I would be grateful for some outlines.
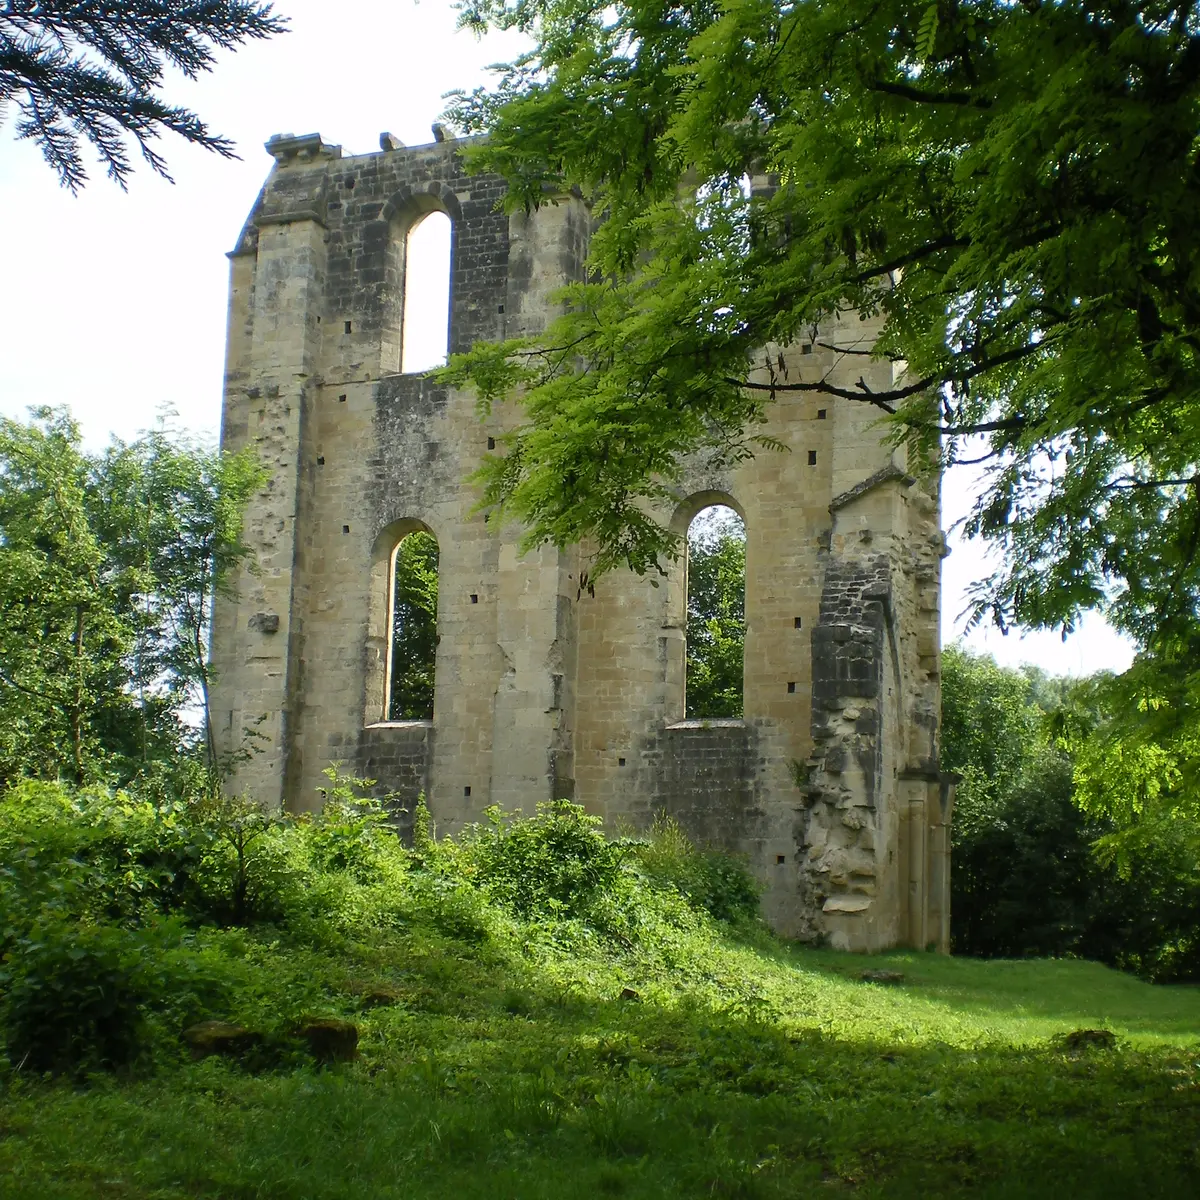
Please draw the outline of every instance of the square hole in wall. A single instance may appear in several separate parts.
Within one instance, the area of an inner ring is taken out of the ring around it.
[[[505,306],[502,304],[500,304],[497,310],[499,314],[503,314],[505,311]]]
[[[478,604],[479,600],[478,594],[470,594],[470,604]]]
[[[623,757],[618,757],[618,766],[626,766],[626,759]]]
[[[487,448],[490,450],[494,450],[496,447],[496,443],[495,438],[489,436],[487,440]]]
[[[813,351],[813,347],[811,343],[807,344],[802,344],[801,349],[802,355],[810,355]]]
[[[794,619],[794,629],[802,629],[802,618],[797,615]]]
[[[794,694],[796,691],[796,683],[793,681],[789,681],[787,685],[787,690],[789,694]]]
[[[344,535],[350,533],[350,527],[347,523],[342,526]]]
[[[776,865],[784,865],[786,862],[786,856],[781,854],[776,856]]]
[[[808,465],[816,465],[817,461],[817,452],[811,449],[808,453]]]
[[[340,403],[345,403],[347,400],[347,394],[340,394],[338,398]]]
[[[817,409],[817,419],[822,420],[827,419],[827,409]]]
[[[464,788],[464,797],[470,797],[471,793],[471,786],[467,784]]]
[[[352,330],[352,321],[344,321],[344,330],[345,334],[351,334]]]

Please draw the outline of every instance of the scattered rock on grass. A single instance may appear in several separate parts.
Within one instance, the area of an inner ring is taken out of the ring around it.
[[[641,1001],[640,993],[634,989],[629,987],[624,987],[619,995],[619,999],[623,1001]]]
[[[1114,1032],[1104,1029],[1081,1029],[1070,1032],[1063,1036],[1062,1041],[1065,1048],[1076,1053],[1091,1049],[1102,1049],[1106,1050],[1115,1048],[1116,1038]]]
[[[350,1061],[357,1056],[358,1028],[353,1022],[335,1018],[314,1018],[302,1022],[295,1030],[296,1035],[307,1043],[312,1054],[320,1062],[326,1063]]]
[[[403,1003],[406,999],[405,994],[398,988],[387,982],[352,980],[339,989],[345,994],[354,997],[361,1007],[368,1008],[392,1006]]]
[[[368,1008],[393,1006],[403,1002],[404,996],[399,990],[385,985],[379,985],[365,990],[359,994],[359,999],[362,1006]]]
[[[861,972],[860,979],[865,982],[892,985],[902,984],[905,978],[903,972],[883,969],[872,969]]]
[[[218,1020],[209,1020],[191,1026],[184,1030],[182,1036],[190,1048],[193,1058],[202,1059],[213,1055],[232,1056],[240,1055],[260,1043],[260,1035],[240,1025]]]

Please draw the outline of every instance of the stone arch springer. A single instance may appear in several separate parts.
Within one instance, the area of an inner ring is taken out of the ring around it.
[[[423,191],[404,186],[392,193],[380,211],[380,219],[390,226],[398,226],[405,232],[422,217],[432,212],[443,211],[456,226],[462,222],[462,208],[454,189],[443,183],[435,180]]]

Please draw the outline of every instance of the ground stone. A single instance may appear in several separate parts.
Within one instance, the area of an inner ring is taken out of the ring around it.
[[[883,969],[864,970],[860,975],[861,981],[891,985],[901,984],[905,979],[903,972]]]
[[[193,1058],[202,1059],[213,1055],[236,1056],[250,1049],[260,1041],[260,1035],[240,1025],[218,1020],[210,1020],[193,1025],[184,1030],[182,1036],[190,1048]]]
[[[357,1055],[358,1029],[355,1023],[336,1018],[318,1018],[305,1021],[295,1029],[296,1035],[306,1041],[313,1056],[321,1063],[352,1061]]]
[[[1063,1037],[1063,1045],[1071,1051],[1078,1052],[1090,1049],[1114,1049],[1116,1044],[1116,1037],[1111,1031],[1103,1029],[1081,1029],[1070,1032]]]

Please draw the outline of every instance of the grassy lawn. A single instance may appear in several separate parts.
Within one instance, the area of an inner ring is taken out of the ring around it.
[[[284,1062],[256,1072],[221,1060],[178,1062],[141,1077],[70,1084],[9,1074],[0,1097],[0,1193],[8,1200],[55,1198],[448,1198],[885,1196],[1180,1197],[1200,1195],[1200,989],[1153,987],[1088,962],[983,962],[911,953],[865,958],[798,949],[753,932],[740,939],[712,923],[624,950],[587,931],[507,923],[487,932],[416,926],[318,951],[241,933],[216,947],[264,978],[263,1002],[353,1017],[362,1030],[358,1062],[325,1070]],[[1099,1027],[1117,1034],[1117,1049],[1069,1051],[1059,1039],[1070,1030]],[[859,973],[877,965],[905,973],[899,986],[862,982]],[[361,994],[387,986],[393,1002],[367,1008]]]

